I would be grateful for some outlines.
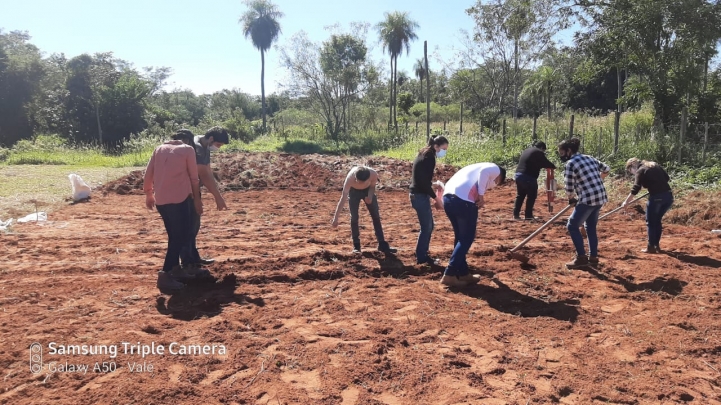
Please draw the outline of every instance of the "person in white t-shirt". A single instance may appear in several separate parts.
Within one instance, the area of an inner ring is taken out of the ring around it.
[[[446,183],[443,196],[444,209],[452,225],[454,233],[454,249],[447,267],[441,280],[442,284],[453,287],[464,286],[477,283],[480,279],[479,275],[470,274],[466,256],[475,238],[478,218],[478,210],[484,207],[485,203],[484,196],[486,191],[505,181],[506,173],[505,169],[493,163],[477,163],[462,168]]]

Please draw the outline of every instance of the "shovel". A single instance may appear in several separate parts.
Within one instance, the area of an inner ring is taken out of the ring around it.
[[[510,257],[523,263],[528,263],[529,259],[528,257],[518,252],[517,251],[554,222],[556,220],[567,211],[573,207],[572,205],[568,205],[560,211],[525,239],[507,253]]]
[[[622,209],[624,207],[618,207],[614,209],[603,215],[598,218],[599,221],[608,216]],[[628,203],[629,205],[638,201],[644,198],[650,194],[646,193],[641,196],[633,200]],[[583,237],[586,237],[587,235],[584,227],[581,227],[580,230]]]

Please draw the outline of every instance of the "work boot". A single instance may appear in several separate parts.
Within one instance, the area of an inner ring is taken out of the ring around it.
[[[568,269],[576,269],[584,267],[588,265],[589,263],[588,257],[585,255],[576,255],[573,261],[566,263],[565,266]]]
[[[194,280],[209,279],[213,278],[209,270],[204,268],[199,264],[191,264],[182,266],[184,274],[190,277]]]
[[[653,254],[659,253],[659,252],[656,247],[656,246],[651,245],[647,245],[647,247],[646,248],[641,250],[642,253],[646,253]]]
[[[513,215],[513,220],[517,221],[521,221],[523,219],[519,216],[521,215]]]
[[[162,293],[166,294],[170,294],[180,291],[185,288],[184,284],[174,279],[170,273],[161,270],[158,274],[157,287]]]
[[[599,260],[598,256],[589,256],[588,261],[591,264],[595,265],[599,264]]]
[[[201,273],[201,269],[195,264],[187,264],[189,265],[174,266],[169,275],[175,280],[182,283],[185,283],[196,280],[196,277]],[[209,275],[209,271],[202,269],[203,270]]]
[[[380,243],[378,247],[378,251],[388,254],[392,254],[397,252],[397,249],[389,246],[390,245],[386,242],[382,242],[384,243]]]
[[[462,287],[470,285],[477,284],[480,280],[480,275],[470,273],[463,276],[453,276],[444,274],[440,281],[440,283],[449,287]]]

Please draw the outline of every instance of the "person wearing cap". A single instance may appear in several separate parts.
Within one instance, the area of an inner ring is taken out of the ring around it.
[[[476,163],[462,168],[451,177],[445,185],[443,197],[443,206],[452,226],[454,234],[454,248],[448,265],[441,279],[441,284],[451,287],[460,287],[480,282],[480,275],[470,274],[466,256],[475,239],[478,219],[478,211],[485,206],[485,194],[489,190],[505,181],[506,173],[505,169],[493,163]]]
[[[625,207],[642,188],[648,188],[649,196],[646,207],[646,218],[648,238],[647,247],[641,252],[653,254],[662,252],[659,245],[663,229],[662,224],[662,219],[665,214],[671,207],[674,201],[674,198],[669,184],[670,178],[666,171],[659,165],[655,162],[642,160],[634,157],[628,160],[625,167],[628,173],[635,177],[635,181],[630,193],[621,205]]]
[[[538,193],[538,186],[537,181],[541,168],[547,168],[556,169],[555,165],[547,159],[545,152],[547,148],[544,142],[540,141],[535,143],[532,147],[526,149],[521,154],[514,178],[517,192],[513,213],[514,220],[521,220],[520,213],[525,198],[526,204],[524,215],[524,220],[534,220],[533,212],[534,206]]]
[[[213,195],[218,210],[223,210],[227,209],[226,203],[220,192],[210,166],[211,160],[211,152],[219,150],[224,145],[229,143],[228,131],[218,125],[207,130],[204,136],[195,136],[193,143],[200,182],[200,186],[204,186]],[[190,244],[187,247],[182,256],[188,260],[187,264],[198,267],[214,263],[214,259],[201,257],[197,248],[197,237],[201,224],[201,219],[199,215],[193,215],[191,219],[192,223],[192,236]]]
[[[192,133],[187,130],[179,130],[170,140],[157,147],[152,154],[145,171],[143,189],[146,195],[146,207],[150,210],[156,207],[162,219],[168,236],[168,244],[162,270],[158,273],[157,286],[162,292],[170,293],[184,289],[184,283],[206,275],[202,270],[180,265],[181,251],[189,245],[191,233],[191,216],[202,216],[203,210],[202,201],[200,197],[199,181],[194,149],[188,143],[192,141]]]
[[[376,237],[378,244],[378,250],[385,253],[396,253],[397,249],[390,247],[384,236],[379,211],[379,207],[375,190],[379,177],[376,171],[370,168],[363,166],[355,166],[349,172],[345,180],[341,197],[337,205],[331,225],[334,228],[338,226],[339,214],[347,200],[349,205],[351,220],[351,230],[353,245],[353,253],[361,253],[361,248],[359,224],[359,207],[362,199],[371,216]]]

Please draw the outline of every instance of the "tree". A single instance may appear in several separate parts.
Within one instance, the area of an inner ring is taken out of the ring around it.
[[[518,98],[522,69],[530,68],[532,63],[536,62],[547,47],[552,44],[552,38],[555,33],[568,27],[568,9],[564,7],[561,0],[494,0],[486,2],[480,0],[465,12],[475,20],[474,41],[481,49],[480,55],[499,62],[507,79],[513,87],[513,116],[515,120],[518,115]]]
[[[641,75],[652,94],[657,126],[665,126],[678,119],[682,105],[689,105],[694,98],[698,98],[703,87],[707,61],[716,53],[716,46],[721,36],[721,4],[717,1],[695,0],[619,0],[611,2],[599,0],[579,0],[577,4],[589,30],[578,38],[578,42],[599,66],[598,71],[602,74],[616,67],[619,76],[619,60],[627,60],[627,68],[635,74]]]
[[[306,100],[308,106],[323,122],[326,135],[338,145],[346,123],[347,103],[351,98],[363,96],[378,81],[377,68],[360,56],[364,55],[365,44],[360,38],[336,37],[319,45],[309,40],[306,33],[302,31],[292,37],[286,46],[281,48],[281,65],[288,69],[290,81],[285,86],[292,96]]]
[[[396,11],[391,13],[385,12],[385,20],[376,25],[384,52],[388,53],[390,57],[391,79],[389,109],[389,126],[393,125],[397,130],[397,113],[396,108],[397,62],[398,56],[405,49],[407,55],[410,50],[410,42],[418,38],[415,32],[419,27],[417,22],[411,20],[407,12],[400,12]]]
[[[425,68],[424,59],[417,59],[414,67],[414,71],[415,77],[419,80],[420,84],[420,102],[424,102],[423,95],[423,81],[427,76]]]
[[[276,40],[281,32],[281,28],[278,20],[283,17],[283,13],[278,10],[276,5],[267,0],[249,0],[245,2],[249,9],[241,16],[240,21],[242,25],[245,38],[250,38],[254,47],[260,51],[261,55],[261,105],[263,124],[263,131],[266,132],[266,110],[264,81],[265,63],[264,55]]]

